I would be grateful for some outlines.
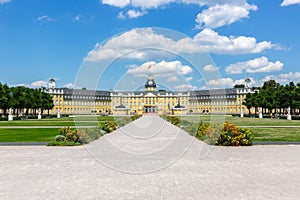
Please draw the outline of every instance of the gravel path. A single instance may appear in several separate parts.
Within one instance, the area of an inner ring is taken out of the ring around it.
[[[300,145],[282,145],[278,146],[270,145],[263,145],[247,147],[215,147],[209,146],[195,139],[176,127],[156,116],[145,116],[132,123],[87,145],[78,147],[13,146],[0,146],[0,200],[17,199],[166,199],[300,199]]]

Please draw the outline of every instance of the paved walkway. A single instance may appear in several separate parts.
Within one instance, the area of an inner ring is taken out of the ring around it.
[[[79,147],[12,146],[0,146],[0,199],[121,199],[269,199],[300,199],[300,145],[295,145],[236,147],[213,147],[196,140],[178,128],[166,122],[157,116],[145,116],[132,123],[87,145]]]

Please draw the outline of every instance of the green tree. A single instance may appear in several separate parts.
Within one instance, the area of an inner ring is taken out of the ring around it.
[[[249,113],[249,117],[251,113],[251,108],[254,107],[253,99],[254,101],[253,96],[251,93],[249,93],[246,95],[245,102],[244,100],[243,105],[247,107]]]
[[[10,93],[10,89],[7,85],[7,84],[2,85],[2,83],[0,83],[0,109],[4,110],[3,111],[4,116],[5,115],[7,114],[7,110],[9,109]]]

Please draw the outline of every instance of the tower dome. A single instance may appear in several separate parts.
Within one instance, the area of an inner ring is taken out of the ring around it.
[[[145,90],[148,91],[155,91],[156,89],[156,84],[155,82],[152,74],[149,74],[147,80],[147,82],[145,84]]]
[[[54,89],[56,87],[56,83],[54,79],[50,79],[48,83],[48,88],[50,89]]]
[[[251,88],[251,82],[252,82],[250,78],[247,77],[244,82],[245,82],[245,88]]]

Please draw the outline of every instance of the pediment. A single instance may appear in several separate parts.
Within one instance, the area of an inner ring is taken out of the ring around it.
[[[150,92],[145,95],[143,96],[146,97],[156,97],[156,95]]]

